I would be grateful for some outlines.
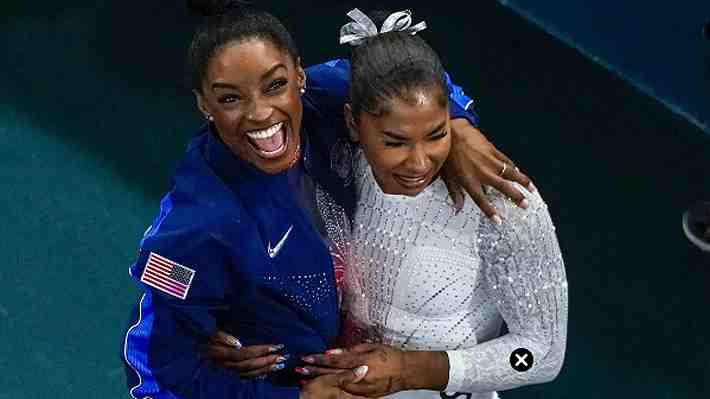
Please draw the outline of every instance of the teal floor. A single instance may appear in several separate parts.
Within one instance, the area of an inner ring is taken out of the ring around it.
[[[0,399],[31,398],[127,398],[118,351],[122,329],[137,292],[127,274],[139,238],[158,208],[158,201],[191,130],[199,124],[192,97],[183,83],[183,55],[194,22],[172,1],[151,0],[134,11],[121,2],[7,2],[0,4],[0,155],[0,254],[5,262],[0,271]],[[477,3],[476,18],[439,7],[399,2],[427,20],[430,28],[423,34],[438,50],[452,74],[478,101],[484,128],[492,140],[530,173],[550,205],[567,265],[570,293],[569,340],[565,368],[554,383],[503,393],[502,398],[701,398],[710,393],[707,335],[710,277],[710,261],[684,239],[680,226],[681,211],[698,199],[710,199],[710,137],[598,66],[491,0]],[[290,23],[307,64],[344,54],[337,44],[337,29],[345,19],[345,6],[308,7],[290,2],[263,1]]]

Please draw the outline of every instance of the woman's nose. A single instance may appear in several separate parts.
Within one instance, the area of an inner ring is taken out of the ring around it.
[[[246,115],[247,119],[251,121],[258,122],[265,121],[269,119],[273,110],[273,109],[268,102],[261,100],[253,100],[249,108]]]
[[[415,145],[409,156],[407,164],[408,169],[414,174],[423,174],[429,172],[429,158],[423,146],[419,145]]]

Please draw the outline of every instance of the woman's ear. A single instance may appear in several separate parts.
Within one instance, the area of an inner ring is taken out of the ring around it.
[[[359,136],[358,128],[353,115],[351,105],[348,103],[344,103],[344,115],[346,124],[350,134],[351,141],[357,143],[360,141]]]
[[[302,66],[300,57],[296,59],[296,70],[298,85],[301,90],[302,94],[303,92],[307,86],[307,79],[305,71]]]
[[[204,118],[208,120],[208,121],[212,121],[212,116],[202,95],[198,90],[193,90],[193,92],[195,96],[197,106],[201,113],[203,114]]]

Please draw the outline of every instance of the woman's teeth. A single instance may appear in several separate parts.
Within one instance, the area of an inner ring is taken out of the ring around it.
[[[247,136],[251,138],[256,140],[263,139],[267,139],[273,137],[277,133],[278,133],[283,125],[283,121],[263,130],[248,132]]]
[[[415,177],[407,177],[399,175],[394,175],[400,182],[404,186],[410,188],[418,188],[423,185],[427,182],[428,174],[424,175]]]

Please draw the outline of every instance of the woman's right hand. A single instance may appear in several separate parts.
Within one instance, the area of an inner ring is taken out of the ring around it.
[[[270,372],[283,369],[288,356],[278,352],[284,347],[281,345],[264,345],[242,346],[238,339],[222,331],[217,331],[208,344],[204,352],[205,356],[223,368],[230,369],[238,372],[241,378],[252,378],[264,376]]]
[[[300,399],[364,399],[365,397],[354,395],[347,392],[343,389],[344,386],[356,383],[363,379],[366,375],[368,370],[368,366],[361,366],[351,370],[344,370],[334,374],[323,375],[312,380],[303,385],[302,390],[300,395]]]

